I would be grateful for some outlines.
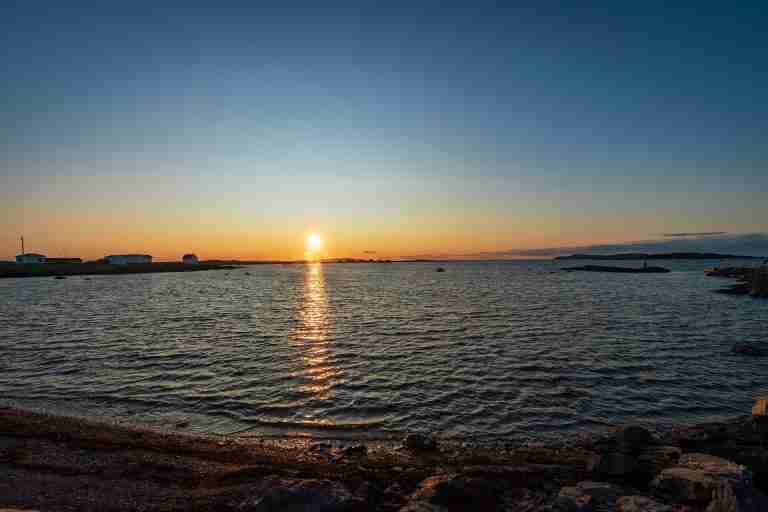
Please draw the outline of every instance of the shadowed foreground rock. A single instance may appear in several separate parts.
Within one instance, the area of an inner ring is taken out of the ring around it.
[[[42,511],[141,511],[336,512],[456,512],[460,511],[575,512],[768,512],[765,495],[768,472],[768,433],[760,426],[764,416],[681,428],[659,435],[634,425],[552,446],[493,447],[468,449],[443,442],[438,446],[427,438],[414,438],[402,448],[380,444],[343,446],[306,440],[269,442],[244,437],[207,437],[110,425],[68,418],[47,416],[13,409],[0,409],[0,507]]]

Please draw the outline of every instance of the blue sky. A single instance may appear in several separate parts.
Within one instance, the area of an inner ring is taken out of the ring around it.
[[[0,178],[4,237],[0,242],[0,253],[12,253],[17,231],[30,232],[53,247],[77,252],[47,230],[43,221],[57,210],[71,213],[55,228],[59,234],[98,237],[100,233],[73,227],[79,217],[103,215],[105,209],[148,223],[136,205],[156,218],[189,218],[190,212],[238,225],[231,238],[252,232],[254,237],[275,236],[270,227],[280,222],[292,233],[315,225],[337,237],[337,251],[383,250],[392,254],[407,249],[460,253],[642,240],[667,231],[721,231],[753,234],[768,231],[766,136],[768,132],[766,8],[756,5],[699,4],[684,8],[609,3],[567,7],[554,4],[504,8],[476,2],[460,7],[434,2],[407,4],[358,2],[328,6],[306,3],[219,2],[205,6],[189,2],[157,7],[160,2],[9,3],[0,6],[0,113]],[[148,229],[146,240],[158,239],[173,223]],[[229,242],[203,239],[194,242],[218,251]],[[45,205],[39,218],[28,214],[29,204]],[[286,242],[273,250],[281,255],[291,252]]]

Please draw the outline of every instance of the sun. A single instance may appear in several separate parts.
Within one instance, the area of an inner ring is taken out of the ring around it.
[[[316,251],[320,249],[322,245],[322,239],[320,235],[316,233],[312,233],[307,239],[307,247],[310,252]]]

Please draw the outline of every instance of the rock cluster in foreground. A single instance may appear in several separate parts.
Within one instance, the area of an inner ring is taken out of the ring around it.
[[[88,510],[111,511],[143,510],[355,512],[362,511],[422,512],[484,511],[557,512],[768,512],[768,427],[763,414],[722,423],[678,428],[660,435],[637,426],[620,427],[611,433],[553,446],[530,446],[488,449],[468,449],[435,441],[427,436],[411,435],[398,449],[361,445],[342,447],[307,440],[288,443],[269,443],[253,439],[204,437],[107,425],[0,408],[0,507],[61,511]]]

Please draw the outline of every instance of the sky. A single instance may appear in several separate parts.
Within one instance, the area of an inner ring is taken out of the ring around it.
[[[448,2],[219,2],[3,2],[0,8],[0,260],[19,252],[19,236],[24,235],[27,249],[53,256],[95,258],[114,253],[139,252],[170,260],[192,251],[202,258],[295,259],[305,256],[307,235],[321,233],[324,257],[401,257],[411,255],[529,257],[587,247],[634,247],[639,243],[680,243],[663,234],[683,233],[709,251],[746,241],[745,250],[762,251],[768,247],[753,243],[768,233],[768,121],[767,10],[761,6],[698,3],[672,9],[653,2],[572,3],[571,7],[544,2],[510,8],[474,1],[455,6]]]

